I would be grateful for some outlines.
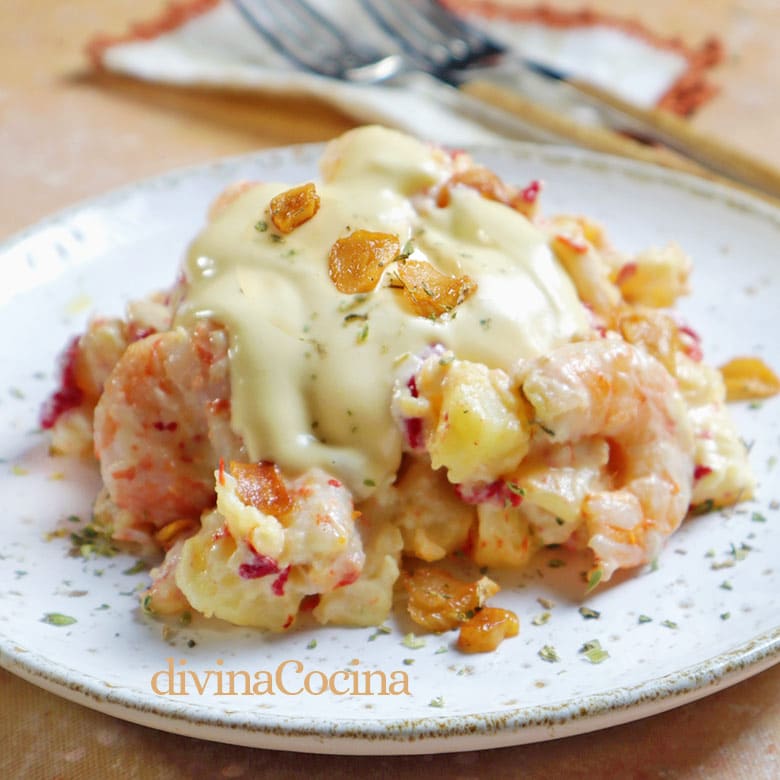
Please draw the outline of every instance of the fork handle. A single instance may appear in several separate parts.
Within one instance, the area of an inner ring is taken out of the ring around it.
[[[659,142],[683,155],[719,173],[757,188],[780,198],[780,173],[778,169],[719,139],[694,127],[688,122],[666,111],[640,108],[609,91],[581,80],[569,79],[568,83],[584,95],[591,98],[619,121],[623,115],[638,124],[630,125],[650,140]]]
[[[780,176],[777,187],[771,186],[772,180],[760,179],[761,185],[746,175],[722,175],[723,165],[717,171],[666,146],[653,146],[641,143],[612,130],[595,126],[581,124],[564,115],[532,101],[510,88],[482,79],[461,83],[460,91],[504,111],[523,117],[525,121],[546,129],[556,140],[595,150],[654,164],[692,174],[745,191],[772,203],[777,206],[780,202],[774,198],[780,194]]]

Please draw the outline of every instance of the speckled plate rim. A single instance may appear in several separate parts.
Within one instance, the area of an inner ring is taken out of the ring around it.
[[[188,702],[166,702],[158,708],[139,701],[136,690],[112,686],[79,670],[66,668],[20,646],[13,638],[0,633],[0,666],[45,690],[108,715],[172,733],[245,746],[313,753],[366,755],[419,754],[496,748],[562,738],[648,717],[700,699],[764,671],[780,661],[780,625],[723,653],[667,675],[550,705],[512,708],[470,715],[362,720],[347,717],[321,724],[305,717],[293,718],[255,712],[251,716]],[[552,164],[580,166],[596,170],[609,170],[625,176],[676,188],[696,197],[719,200],[722,205],[768,220],[780,228],[780,210],[760,199],[722,185],[677,172],[579,149],[516,142],[469,147],[475,155],[499,151]],[[87,207],[106,207],[142,189],[172,186],[189,175],[277,154],[290,154],[307,160],[321,151],[324,144],[301,144],[184,167],[161,175],[134,182],[95,198],[85,199],[34,224],[0,243],[0,252],[6,252],[39,231],[61,224]]]
[[[545,741],[589,732],[655,715],[704,697],[764,671],[780,661],[780,627],[760,635],[730,651],[661,678],[649,680],[635,686],[617,688],[564,703],[448,717],[364,720],[344,718],[337,722],[318,723],[306,718],[284,718],[255,714],[251,718],[200,705],[180,702],[157,708],[139,703],[135,691],[106,686],[105,682],[79,674],[85,681],[67,680],[70,671],[16,645],[8,637],[0,636],[0,665],[37,686],[82,705],[128,721],[170,732],[209,740],[253,747],[315,753],[364,755],[420,754],[496,748]]]

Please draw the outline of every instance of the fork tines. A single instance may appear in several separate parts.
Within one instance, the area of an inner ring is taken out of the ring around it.
[[[383,30],[398,41],[407,55],[417,62],[424,62],[436,69],[445,70],[457,69],[503,52],[504,48],[477,29],[459,18],[434,0],[360,0],[361,4]]]
[[[330,20],[304,0],[232,0],[235,6],[253,29],[268,41],[275,50],[303,68],[334,78],[343,78],[346,72],[378,58],[375,52],[361,46]]]

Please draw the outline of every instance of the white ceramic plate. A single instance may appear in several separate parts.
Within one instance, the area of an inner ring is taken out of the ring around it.
[[[410,648],[401,642],[410,627],[391,622],[389,634],[367,629],[306,629],[281,637],[213,624],[164,626],[139,612],[136,593],[147,575],[130,572],[134,558],[69,558],[69,540],[46,537],[71,514],[86,517],[99,482],[91,466],[48,457],[45,437],[37,429],[38,407],[53,387],[56,357],[68,337],[80,331],[89,312],[119,313],[127,299],[170,284],[186,244],[202,223],[208,203],[224,185],[238,178],[303,180],[312,177],[321,148],[309,146],[263,153],[178,172],[120,190],[51,218],[5,244],[0,262],[0,367],[0,488],[4,501],[4,539],[0,555],[0,664],[30,681],[83,704],[125,719],[177,733],[267,748],[339,753],[421,753],[494,747],[562,737],[646,716],[703,696],[764,669],[780,659],[780,513],[777,508],[778,400],[733,408],[760,483],[756,499],[733,510],[691,519],[671,541],[655,567],[621,578],[586,601],[599,617],[582,616],[578,560],[548,566],[557,553],[542,556],[528,576],[509,580],[496,603],[515,609],[522,621],[521,634],[489,655],[465,656],[453,648],[454,634],[426,637],[424,647]],[[543,210],[584,212],[604,223],[617,246],[630,251],[675,239],[695,258],[694,293],[681,308],[703,335],[707,359],[716,364],[735,354],[756,354],[780,368],[775,302],[780,299],[780,212],[738,194],[665,172],[581,152],[519,145],[477,152],[477,157],[513,181],[546,180]],[[597,638],[610,657],[594,666],[577,650]],[[169,694],[168,658],[176,673],[190,672],[184,694]],[[246,696],[242,672],[272,684]],[[76,618],[70,625],[53,625],[42,620],[50,612]],[[546,662],[538,653],[550,645],[560,660]],[[230,696],[227,671],[235,672],[236,694]],[[324,679],[333,680],[335,689],[317,693]],[[532,620],[547,610],[550,620],[537,626]],[[382,677],[395,687],[382,695]],[[556,602],[546,610],[536,599]],[[362,672],[373,672],[368,689]],[[222,670],[223,694],[216,688]]]

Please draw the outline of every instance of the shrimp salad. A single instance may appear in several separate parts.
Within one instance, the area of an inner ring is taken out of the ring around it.
[[[403,600],[413,621],[435,632],[459,627],[462,650],[488,650],[518,631],[515,614],[486,604],[500,588],[489,576],[457,578],[447,563],[466,557],[483,570],[526,567],[541,547],[563,544],[590,556],[589,587],[652,561],[691,510],[729,505],[751,496],[753,481],[745,449],[728,415],[723,375],[703,361],[699,338],[670,308],[687,290],[691,261],[676,244],[626,257],[611,246],[598,224],[579,216],[540,216],[540,182],[514,187],[464,153],[445,151],[389,129],[363,126],[328,144],[317,183],[240,182],[217,197],[171,288],[129,305],[125,318],[95,317],[63,353],[61,385],[42,412],[54,452],[97,457],[103,486],[94,506],[94,521],[118,543],[140,546],[158,556],[142,606],[158,616],[194,611],[238,625],[283,631],[303,619],[340,625],[378,625]]]

